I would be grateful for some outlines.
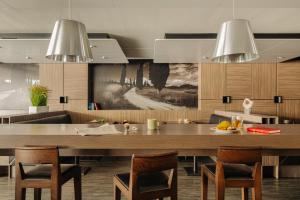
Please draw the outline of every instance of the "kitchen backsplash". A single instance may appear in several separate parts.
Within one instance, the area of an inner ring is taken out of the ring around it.
[[[0,64],[0,110],[28,110],[28,106],[30,105],[29,94],[28,90],[29,86],[39,81],[39,68],[38,64]]]

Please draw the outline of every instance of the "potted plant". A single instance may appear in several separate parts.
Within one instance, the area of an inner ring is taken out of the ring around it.
[[[30,87],[30,98],[32,106],[29,107],[29,113],[34,113],[47,112],[49,111],[49,107],[47,105],[48,91],[50,91],[46,87],[36,84]]]

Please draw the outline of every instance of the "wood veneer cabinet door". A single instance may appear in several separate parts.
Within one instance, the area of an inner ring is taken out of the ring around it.
[[[278,82],[277,80],[278,94],[279,96],[283,96],[284,99],[300,99],[300,62],[297,62],[293,63],[278,63],[277,68],[277,76]]]
[[[252,73],[253,93],[253,99],[273,99],[274,96],[276,96],[276,63],[262,63],[260,64],[252,64]]]
[[[237,99],[252,98],[252,75],[251,64],[227,64],[226,67],[226,81],[225,94],[226,96],[230,96],[234,99]]]
[[[222,99],[222,96],[224,96],[225,78],[225,64],[224,64],[202,63],[199,69],[200,74],[199,81],[199,85],[201,89],[199,98],[202,99]]]
[[[299,121],[300,123],[300,100],[284,100],[283,103],[279,104],[279,116],[284,118],[291,119],[296,119],[298,123]]]
[[[47,103],[49,107],[49,111],[59,111],[64,110],[64,104],[61,104],[59,101],[59,99],[48,99],[48,102]]]
[[[260,114],[267,115],[277,116],[277,104],[275,104],[273,100],[254,100],[254,104],[252,112],[256,114]]]
[[[39,64],[39,74],[40,84],[47,87],[50,90],[48,98],[50,100],[59,100],[59,96],[63,96],[63,64],[58,64],[48,63],[46,64]]]
[[[213,114],[215,110],[225,110],[225,104],[223,104],[221,100],[198,100],[198,108],[199,112],[201,115],[201,121],[208,123],[210,118],[211,114]]]
[[[64,96],[67,96],[70,100],[74,99],[75,100],[87,100],[88,98],[88,64],[64,64]]]

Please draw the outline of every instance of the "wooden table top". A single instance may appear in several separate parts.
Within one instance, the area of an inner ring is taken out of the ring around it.
[[[199,150],[215,150],[221,146],[257,146],[273,150],[283,150],[285,149],[300,150],[300,125],[270,125],[268,126],[280,128],[281,133],[277,134],[262,135],[254,134],[249,134],[244,131],[238,134],[231,134],[223,135],[215,133],[210,129],[216,125],[208,124],[204,124],[200,125],[196,124],[172,124],[162,125],[158,131],[148,131],[145,125],[134,125],[139,129],[135,132],[125,133],[122,125],[117,125],[117,129],[121,130],[123,134],[113,135],[81,136],[76,133],[76,128],[84,128],[90,126],[83,124],[42,124],[38,125],[28,124],[12,124],[10,125],[0,125],[0,151],[9,150],[26,145],[56,145],[70,149],[76,149],[81,150],[85,149],[108,150],[174,150],[183,151],[188,150],[192,151]]]

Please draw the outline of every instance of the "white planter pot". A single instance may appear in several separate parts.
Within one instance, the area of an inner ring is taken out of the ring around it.
[[[45,112],[49,112],[49,106],[29,106],[29,114],[40,113]]]

